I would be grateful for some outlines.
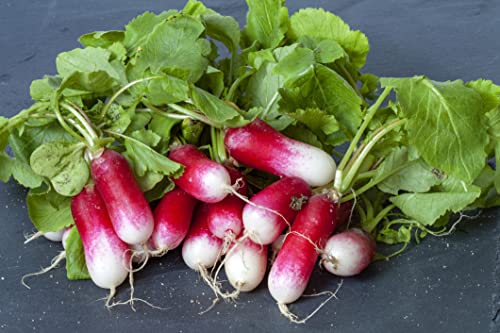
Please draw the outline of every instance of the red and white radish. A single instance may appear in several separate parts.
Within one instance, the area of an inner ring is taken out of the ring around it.
[[[121,240],[129,244],[143,244],[149,239],[154,227],[154,223],[153,214],[149,205],[138,185],[127,161],[123,156],[114,150],[104,149],[102,153],[95,155],[91,163],[91,172],[97,189],[104,202],[114,229]]]
[[[208,226],[210,230],[215,236],[224,240],[225,248],[222,252],[225,252],[231,243],[241,232],[243,228],[242,213],[245,202],[239,198],[233,195],[228,195],[226,198],[219,202],[208,205],[209,209],[207,215]],[[240,185],[238,191],[241,195],[246,196],[247,194],[247,185],[242,173],[233,168],[227,168],[230,175],[232,183],[238,183]]]
[[[281,234],[271,245],[271,254],[270,263],[272,264],[274,261],[279,251],[282,247],[285,240],[286,236],[285,234]]]
[[[207,204],[201,204],[196,210],[189,232],[184,241],[182,249],[182,257],[187,266],[196,271],[201,271],[214,266],[220,258],[223,244],[223,241],[211,233],[208,227],[206,216],[208,209]]]
[[[179,246],[187,235],[195,207],[198,201],[180,188],[176,187],[163,197],[154,211],[154,216],[155,224],[153,232],[149,240],[149,248],[158,255],[164,254],[167,251],[174,249]]]
[[[250,167],[261,170],[280,176],[297,177],[302,179],[312,186],[322,186],[331,182],[334,178],[336,170],[336,164],[332,157],[323,150],[296,140],[289,138],[277,131],[260,119],[257,119],[247,125],[242,127],[229,129],[226,134],[224,139],[225,145],[232,157],[237,161]]]
[[[104,201],[94,185],[91,184],[84,187],[80,193],[71,199],[71,211],[83,244],[85,259],[91,279],[99,287],[111,290],[110,298],[114,293],[115,289],[125,280],[129,273],[128,269],[130,258],[129,248],[127,244],[119,238],[115,232],[106,208]]]
[[[276,258],[271,268],[268,279],[268,288],[273,298],[281,305],[292,303],[298,299],[303,293],[306,287],[314,267],[319,254],[317,250],[323,247],[328,237],[336,227],[336,221],[337,205],[325,194],[318,194],[311,197],[306,204],[298,214],[292,226],[291,232],[287,235],[283,245]]]
[[[264,277],[266,271],[268,250],[266,245],[260,245],[253,242],[249,239],[246,239],[239,243],[234,243],[226,255],[224,265],[226,276],[233,287],[238,291],[248,292],[254,289],[260,284]]]
[[[375,256],[376,248],[375,242],[371,236],[360,229],[353,228],[331,236],[326,243],[322,257],[321,264],[329,272],[338,276],[352,276],[361,273],[371,262]]]
[[[183,174],[179,177],[173,179],[176,185],[200,201],[208,203],[214,203],[223,200],[232,190],[230,176],[225,167],[218,163],[211,160],[207,157],[193,145],[189,144],[185,144],[172,149],[169,154],[170,159],[181,164],[185,167]]]
[[[43,236],[47,239],[53,242],[60,242],[62,241],[63,233],[65,229],[65,228],[60,229],[60,230],[52,232],[47,232],[43,233]]]
[[[311,191],[307,183],[299,178],[293,177],[285,177],[273,183],[255,195],[250,200],[251,203],[247,203],[244,208],[242,217],[245,231],[255,243],[264,245],[271,244],[282,232],[287,227],[287,223],[291,223],[297,214],[304,199],[311,195]]]

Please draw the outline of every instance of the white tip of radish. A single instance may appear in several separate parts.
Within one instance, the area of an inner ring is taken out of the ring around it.
[[[64,229],[63,227],[63,229],[53,232],[49,232],[43,233],[43,236],[47,239],[53,242],[61,242],[62,240]]]
[[[266,271],[267,257],[267,246],[262,246],[254,243],[247,239],[243,242],[239,244],[235,244],[229,251],[225,259],[225,272],[231,285],[236,289],[240,291],[247,292],[253,290],[260,284],[264,277]]]
[[[245,231],[249,236],[251,240],[258,244],[267,245],[275,241],[281,232],[282,231],[275,227],[280,223],[282,218],[272,212],[264,210],[264,209],[247,204],[244,208],[242,216],[243,224],[244,222]]]
[[[211,203],[215,203],[220,201],[224,199],[231,191],[231,181],[230,176],[226,169],[221,165],[216,168],[207,168],[207,169],[202,179],[202,187],[204,194],[204,202]]]
[[[120,223],[119,227],[115,227],[115,231],[119,238],[129,245],[135,245],[142,244],[147,242],[153,231],[154,227],[154,223],[153,216],[147,216],[143,217],[147,220],[136,224],[132,223]],[[128,219],[126,218],[120,219],[125,221]],[[126,209],[123,214],[127,214]]]
[[[333,181],[336,171],[336,164],[333,158],[326,152],[314,146],[306,145],[291,144],[289,147],[290,151],[301,157],[291,159],[287,167],[291,171],[290,174],[302,179],[312,187],[323,186]]]
[[[128,257],[125,252],[118,251],[117,249],[110,246],[109,240],[105,233],[96,233],[94,241],[92,243],[93,249],[91,250],[92,254],[86,261],[90,276],[92,277],[92,281],[99,287],[106,289],[112,289],[121,284],[127,277],[129,273],[128,266],[129,268]]]
[[[326,243],[322,257],[321,263],[326,270],[335,275],[347,277],[359,274],[370,264],[374,257],[376,248],[375,243],[372,238],[361,230],[353,228],[341,233],[333,235]]]
[[[285,304],[293,303],[300,298],[307,286],[307,280],[299,278],[300,272],[287,271],[283,271],[276,274],[270,274],[268,280],[268,288],[272,296],[278,303]]]
[[[206,235],[198,235],[194,237],[186,239],[183,244],[182,251],[182,257],[187,266],[196,271],[198,271],[200,267],[209,268],[214,266],[220,258],[222,249],[222,241],[220,240],[205,234]]]

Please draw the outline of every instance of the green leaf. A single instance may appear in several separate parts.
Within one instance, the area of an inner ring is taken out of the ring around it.
[[[168,18],[178,13],[176,10],[168,10],[170,11],[163,12],[158,15],[156,15],[150,12],[146,12],[140,15],[132,20],[126,25],[123,43],[128,50],[134,53],[144,44],[149,35],[157,25],[163,22]]]
[[[166,76],[162,78],[157,80],[151,80],[148,85],[146,96],[149,102],[157,106],[163,105],[171,103],[177,103],[188,99],[189,95],[189,88],[188,83],[183,80],[177,78],[172,76]]]
[[[376,77],[378,76],[371,74],[367,73],[360,76],[359,79],[362,83],[360,90],[361,93],[365,98],[373,100],[377,98],[376,94],[375,93],[379,84],[379,77]]]
[[[0,150],[4,150],[8,144],[9,132],[9,130],[7,128],[9,124],[9,119],[5,117],[1,116],[0,117]]]
[[[172,128],[181,121],[180,119],[170,118],[158,114],[154,114],[148,128],[161,137],[164,141],[168,143],[170,141]]]
[[[159,143],[162,137],[152,131],[152,130],[141,129],[133,132],[131,134],[132,137],[151,147],[156,147]]]
[[[283,6],[284,0],[246,0],[249,8],[247,14],[247,23],[243,30],[243,35],[242,37],[245,47],[249,46],[255,41],[261,45],[261,48],[274,48],[278,46],[284,38],[286,32],[288,28],[288,9]]]
[[[301,125],[289,125],[282,133],[287,136],[291,138],[308,144],[320,148],[324,147],[323,146],[317,135],[307,128]]]
[[[137,59],[136,66],[144,70],[149,68],[153,74],[160,74],[164,73],[185,80],[192,82],[196,82],[204,73],[208,65],[207,57],[211,50],[209,42],[201,37],[205,29],[201,22],[189,16],[177,16],[157,25],[148,37],[142,48],[140,55]]]
[[[181,126],[182,137],[185,139],[186,143],[197,145],[198,145],[199,140],[206,125],[202,123],[188,118],[183,120]]]
[[[32,81],[30,88],[30,93],[31,97],[34,101],[38,101],[45,102],[50,101],[59,84],[55,85],[55,81],[59,79],[54,80],[55,78],[47,76],[43,77],[45,78]]]
[[[339,126],[337,121],[334,116],[327,114],[319,109],[315,108],[311,108],[305,110],[299,109],[295,112],[289,114],[290,116],[306,125],[311,130],[316,133],[322,133],[326,135],[329,135],[339,130]]]
[[[74,72],[88,73],[89,75],[92,73],[98,73],[102,72],[111,78],[117,82],[124,84],[126,83],[125,68],[118,68],[109,63],[111,52],[105,49],[91,47],[87,47],[83,49],[78,48],[67,52],[60,53],[56,59],[56,65],[58,73],[65,78]],[[104,74],[98,74],[103,78]]]
[[[288,113],[293,113],[298,109],[320,109],[328,115],[334,116],[337,120],[344,136],[339,136],[337,144],[341,143],[345,138],[354,136],[361,122],[362,117],[361,106],[362,101],[349,84],[338,74],[334,71],[322,65],[316,65],[313,68],[294,80],[289,80],[284,88],[280,90],[281,96],[280,109]]]
[[[194,86],[191,86],[190,94],[194,105],[201,111],[217,126],[241,126],[248,123],[237,111],[215,96],[201,89]]]
[[[215,13],[208,13],[202,16],[203,21],[206,28],[206,32],[208,36],[223,43],[227,48],[232,55],[236,55],[238,51],[238,48],[240,40],[240,29],[237,21],[233,17],[229,16],[223,16],[219,14]]]
[[[165,156],[157,152],[143,143],[139,141],[131,139],[125,139],[124,143],[126,150],[125,154],[128,159],[131,160],[134,167],[135,174],[139,177],[141,177],[145,175],[147,171],[155,172],[167,176],[177,177],[181,175],[183,171],[183,166],[169,159]]]
[[[310,70],[315,63],[316,62],[314,53],[312,50],[305,48],[295,48],[294,50],[284,57],[282,59],[274,68],[274,72],[281,75],[287,79],[293,79],[297,77],[302,73]]]
[[[487,208],[494,207],[500,205],[500,196],[495,187],[496,173],[489,165],[486,165],[482,172],[474,182],[474,185],[480,187],[481,191],[481,196],[472,204],[472,208]]]
[[[33,152],[30,159],[30,164],[33,171],[39,175],[49,178],[54,189],[58,193],[65,196],[74,196],[80,192],[87,182],[90,176],[89,168],[84,158],[85,145],[78,143],[73,143],[62,141],[53,141],[42,145]]]
[[[69,96],[78,96],[88,94],[106,95],[117,85],[113,78],[103,71],[95,71],[93,72],[73,72],[64,78],[58,89],[58,92],[64,92],[64,95]],[[63,91],[66,89],[71,89],[72,91]]]
[[[146,172],[143,176],[137,177],[136,176],[136,180],[140,188],[143,193],[152,190],[165,176],[161,174],[154,172]]]
[[[86,265],[84,251],[82,242],[79,234],[76,227],[73,227],[70,232],[66,240],[66,262],[67,278],[70,280],[74,280],[91,279]]]
[[[145,196],[148,202],[151,202],[163,198],[165,194],[172,190],[175,186],[175,184],[168,177],[164,177],[158,184],[156,184],[154,188],[146,192],[145,191]]]
[[[113,103],[108,110],[106,115],[108,127],[109,130],[115,132],[120,133],[120,134],[125,132],[131,123],[131,118],[128,112],[119,104]]]
[[[483,101],[483,108],[484,112],[490,111],[499,107],[500,103],[500,86],[494,84],[491,80],[487,80],[479,79],[479,80],[467,82],[466,86],[475,90],[481,97]]]
[[[25,187],[30,188],[36,188],[40,186],[44,180],[40,175],[36,174],[28,164],[22,162],[17,160],[18,159],[13,159],[11,165],[11,169],[12,175],[16,181]]]
[[[447,212],[451,211],[455,213],[461,211],[478,198],[481,192],[479,187],[474,187],[468,192],[445,192],[423,193],[409,193],[390,198],[390,201],[396,205],[404,214],[412,218],[425,225],[431,225]]]
[[[412,78],[382,78],[382,85],[396,88],[398,99],[403,112],[408,119],[407,127],[410,144],[416,147],[419,153],[430,165],[465,181],[470,183],[476,178],[483,168],[486,162],[485,148],[488,143],[488,135],[484,123],[483,102],[480,95],[474,90],[463,85],[462,81],[442,82],[436,82],[423,77],[416,77]]]
[[[224,81],[224,73],[218,69],[208,65],[207,70],[201,78],[197,83],[198,87],[207,91],[211,93],[217,97],[220,97],[225,88]]]
[[[85,34],[79,37],[79,41],[83,46],[90,47],[96,47],[107,48],[113,44],[117,42],[122,42],[124,38],[124,31],[112,30],[110,31],[98,31],[90,33]]]
[[[6,153],[2,151],[0,154],[0,180],[5,183],[7,183],[12,175],[13,159],[10,158]]]
[[[28,212],[31,220],[38,231],[45,232],[52,232],[60,230],[73,224],[73,220],[70,207],[70,198],[64,197],[52,191],[45,194],[39,194],[33,190],[29,190],[26,200]]]
[[[363,33],[358,30],[354,31],[340,18],[332,13],[326,11],[322,9],[306,8],[299,11],[291,16],[290,21],[290,27],[288,31],[287,36],[292,42],[296,41],[302,37],[305,36],[318,40],[333,40],[340,44],[349,56],[351,63],[360,68],[365,64],[367,54],[369,51],[369,45],[367,37]]]
[[[430,191],[431,187],[441,182],[441,180],[437,175],[433,173],[431,168],[419,158],[411,157],[406,147],[401,147],[394,150],[380,165],[376,170],[376,174],[372,181],[384,180],[378,184],[379,189],[386,193],[397,195],[399,191],[415,192],[417,193]]]
[[[332,63],[337,60],[348,56],[341,45],[336,41],[332,39],[315,39],[305,35],[299,38],[298,42],[303,46],[314,51],[315,59],[318,63],[327,64]]]

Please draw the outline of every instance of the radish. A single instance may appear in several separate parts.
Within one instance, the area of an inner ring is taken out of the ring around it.
[[[292,226],[291,232],[287,235],[285,241],[272,266],[268,278],[268,288],[273,298],[277,301],[282,313],[290,318],[291,314],[287,309],[286,304],[296,301],[303,293],[306,287],[318,257],[318,249],[323,247],[328,237],[336,227],[336,220],[337,206],[330,198],[327,194],[318,194],[311,197],[306,204],[298,214]]]
[[[104,149],[101,153],[96,155],[91,162],[91,170],[95,185],[106,206],[110,218],[115,231],[119,238],[129,244],[143,244],[149,239],[154,227],[154,223],[153,214],[149,205],[138,185],[127,161],[123,156],[114,150]]]
[[[184,165],[185,169],[181,176],[173,179],[174,183],[188,193],[200,201],[208,203],[214,203],[223,200],[229,193],[234,191],[231,186],[230,176],[227,170],[220,164],[211,160],[207,157],[193,145],[189,144],[185,144],[174,148],[170,151],[169,158],[174,161]]]
[[[91,279],[98,287],[110,289],[110,295],[107,302],[107,306],[117,287],[125,280],[129,273],[128,269],[130,260],[129,248],[126,243],[119,238],[114,230],[104,202],[96,188],[93,184],[85,186],[79,194],[72,198],[71,205],[72,214],[83,244],[85,259]]]
[[[182,256],[185,263],[192,269],[196,271],[202,271],[212,267],[216,264],[220,257],[223,243],[222,240],[214,236],[209,230],[206,215],[208,211],[208,204],[202,204],[197,209],[189,232],[184,241],[182,249]]]
[[[64,228],[57,231],[51,232],[47,232],[43,233],[43,236],[47,239],[53,242],[60,242],[62,241],[63,233],[65,229],[66,228]]]
[[[247,125],[242,127],[229,129],[226,134],[224,139],[225,145],[232,157],[237,161],[250,167],[261,170],[280,176],[297,177],[302,179],[312,186],[323,186],[329,183],[334,179],[336,168],[335,162],[331,156],[321,149],[287,137],[277,131],[260,119],[257,119]]]
[[[282,247],[285,240],[286,236],[285,234],[281,234],[271,245],[271,256],[270,260],[271,264],[273,263],[279,251]]]
[[[224,199],[218,203],[209,204],[209,208],[207,214],[208,226],[210,230],[216,237],[221,238],[224,242],[224,248],[223,252],[226,252],[227,248],[237,236],[241,233],[243,226],[242,217],[242,213],[245,202],[233,195],[229,195]],[[239,182],[240,186],[237,192],[243,195],[247,195],[247,185],[241,172],[233,168],[227,168],[228,171],[231,177],[231,182],[234,183]]]
[[[198,200],[195,199],[180,188],[175,188],[163,197],[154,211],[154,216],[155,224],[153,232],[149,240],[149,245],[155,255],[162,255],[167,251],[178,247],[182,241],[186,236],[188,232],[194,210]]]
[[[232,245],[225,258],[225,264],[224,264],[226,276],[233,287],[239,292],[241,291],[246,292],[253,290],[260,284],[264,277],[266,271],[267,257],[267,246],[254,243],[250,239],[246,239],[241,242]]]
[[[255,243],[264,245],[271,244],[276,239],[295,217],[304,199],[310,196],[311,192],[308,184],[299,178],[293,177],[285,177],[273,183],[255,195],[250,199],[250,203],[246,204],[243,210],[243,222],[245,231],[248,235]]]
[[[338,276],[351,276],[356,275],[363,271],[371,262],[375,256],[376,246],[375,242],[371,236],[360,229],[353,228],[331,236],[326,243],[322,257],[321,264],[329,272]]]

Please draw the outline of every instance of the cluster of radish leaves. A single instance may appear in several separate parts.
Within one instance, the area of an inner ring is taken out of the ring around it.
[[[224,163],[228,158],[222,141],[224,128],[241,126],[258,117],[292,138],[309,143],[337,156],[339,163],[335,182],[319,190],[334,190],[342,201],[354,200],[360,226],[374,235],[379,242],[408,244],[414,236],[419,239],[429,233],[436,234],[445,231],[452,214],[465,210],[499,205],[500,174],[487,162],[500,154],[500,88],[489,81],[481,80],[465,83],[461,81],[435,82],[425,77],[401,78],[380,78],[371,74],[360,74],[369,50],[368,38],[359,31],[354,31],[338,17],[321,9],[303,9],[290,16],[281,0],[248,0],[247,23],[241,30],[234,18],[217,13],[195,0],[190,0],[182,10],[169,10],[159,14],[147,12],[130,21],[123,30],[94,32],[79,37],[83,47],[59,54],[56,60],[57,74],[33,81],[30,90],[34,104],[10,119],[0,117],[0,179],[5,182],[12,177],[28,189],[27,202],[30,217],[37,230],[44,232],[55,231],[73,224],[70,208],[70,197],[76,195],[89,180],[88,159],[102,147],[117,149],[127,158],[148,201],[155,201],[174,187],[170,178],[182,174],[182,166],[165,157],[173,142],[192,143],[208,149],[213,159]],[[70,279],[88,278],[82,247],[77,231],[74,227],[67,242],[67,274]],[[248,169],[247,176],[252,185],[263,186],[275,178]],[[228,57],[220,57],[219,49]]]

